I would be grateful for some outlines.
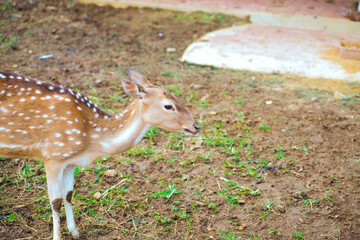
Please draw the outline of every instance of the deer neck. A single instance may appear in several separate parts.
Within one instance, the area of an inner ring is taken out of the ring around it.
[[[109,155],[118,154],[127,150],[131,148],[138,143],[152,126],[144,122],[142,115],[144,108],[143,104],[141,100],[135,99],[121,114],[115,115],[110,119],[110,125],[114,131],[108,135],[103,136],[99,143],[101,148],[101,151]]]

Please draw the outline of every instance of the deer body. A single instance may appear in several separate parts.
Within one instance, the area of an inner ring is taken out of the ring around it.
[[[93,103],[85,96],[70,89],[10,73],[0,73],[0,155],[8,157],[33,158],[44,162],[46,171],[49,197],[52,205],[53,219],[54,239],[61,239],[59,216],[62,200],[64,203],[68,229],[74,237],[80,236],[75,225],[71,203],[74,181],[74,166],[84,167],[100,157],[121,153],[129,149],[138,143],[149,129],[153,126],[159,127],[167,130],[182,131],[188,134],[196,134],[201,128],[187,112],[167,90],[153,85],[149,82],[139,73],[133,70],[129,70],[129,80],[122,80],[125,92],[135,100],[120,114],[116,115],[109,114]]]

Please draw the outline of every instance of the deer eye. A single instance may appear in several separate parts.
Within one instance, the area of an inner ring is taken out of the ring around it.
[[[171,106],[173,105],[164,105],[164,108],[167,110],[173,110],[175,109]]]

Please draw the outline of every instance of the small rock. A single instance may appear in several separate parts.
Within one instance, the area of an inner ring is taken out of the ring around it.
[[[247,202],[245,200],[241,199],[237,202],[239,202],[239,204],[245,204]]]
[[[281,213],[285,213],[285,209],[282,205],[278,205],[276,209],[277,209],[277,211]]]
[[[16,64],[11,67],[16,68],[19,66],[17,65]]]
[[[242,231],[247,227],[244,225],[240,225],[239,228],[240,231]]]
[[[268,105],[272,104],[272,102],[273,101],[269,100],[264,102]]]
[[[336,91],[333,96],[334,99],[337,100],[347,100],[350,99],[343,94],[337,91]]]
[[[212,116],[217,114],[217,112],[215,111],[211,111],[207,114],[209,115],[213,115]]]
[[[169,52],[176,52],[176,48],[166,48],[166,51]]]
[[[100,192],[96,192],[93,196],[94,199],[99,200],[101,197],[101,193]]]
[[[113,169],[108,169],[110,170],[105,171],[104,175],[108,177],[113,177],[117,176],[118,172],[117,171]]]

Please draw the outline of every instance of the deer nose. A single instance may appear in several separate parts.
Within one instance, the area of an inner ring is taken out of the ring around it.
[[[196,123],[193,125],[197,133],[198,132],[201,130],[201,126],[198,124]]]

